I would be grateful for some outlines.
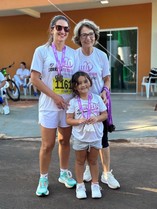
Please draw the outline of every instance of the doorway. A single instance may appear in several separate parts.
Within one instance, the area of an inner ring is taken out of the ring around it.
[[[136,93],[137,83],[137,32],[137,28],[126,28],[128,29],[124,29],[104,30],[100,31],[99,45],[97,43],[97,47],[107,53],[110,64],[111,80],[111,92],[114,93]]]

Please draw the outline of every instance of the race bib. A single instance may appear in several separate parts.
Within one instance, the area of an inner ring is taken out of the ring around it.
[[[63,78],[62,81],[56,80],[54,77],[53,80],[53,84],[52,88],[55,93],[58,94],[71,94],[72,92],[70,79],[71,80],[70,78]]]

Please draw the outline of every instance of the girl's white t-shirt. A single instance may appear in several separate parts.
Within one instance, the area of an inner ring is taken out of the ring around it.
[[[74,140],[78,140],[86,142],[92,142],[100,140],[102,140],[103,132],[103,124],[102,122],[98,122],[94,124],[93,123],[94,131],[95,132],[86,131],[84,130],[85,124],[82,124],[75,126],[72,127],[72,134],[74,138]],[[75,119],[79,119],[83,118],[83,114],[84,113],[84,116],[87,117],[88,108],[88,100],[85,100],[81,99],[81,101],[83,112],[80,110],[80,106],[79,105],[77,96],[70,100],[69,108],[68,106],[67,114],[68,113],[74,113],[74,117]],[[92,96],[91,105],[90,103],[91,110],[90,108],[91,113],[91,117],[100,115],[100,113],[105,111],[107,110],[106,106],[100,96],[95,94],[91,94]]]
[[[63,79],[62,82],[56,81],[55,76],[58,74],[57,65],[52,46],[48,46],[47,44],[45,45],[39,46],[35,51],[33,57],[33,58],[31,66],[31,70],[35,70],[41,74],[41,78],[45,85],[48,87],[57,94],[58,94],[63,97],[66,101],[69,101],[72,97],[72,92],[70,88],[70,82],[72,75],[74,72],[75,54],[75,50],[67,46],[66,46],[64,62],[62,65],[61,74],[63,75]],[[59,111],[62,110],[58,108],[53,99],[52,99],[45,94],[41,92],[41,94],[39,100],[39,111]],[[58,51],[57,50],[57,55],[60,62],[61,62],[62,56],[62,52]]]
[[[105,52],[102,51],[95,47],[93,47],[93,53],[88,56],[84,55],[81,48],[78,48],[76,51],[76,66],[75,71],[83,71],[87,73],[88,73],[92,80],[93,84],[91,88],[91,92],[96,94],[100,95],[101,92],[103,87],[104,87],[104,83],[103,78],[109,75],[110,75],[109,64],[108,58]]]

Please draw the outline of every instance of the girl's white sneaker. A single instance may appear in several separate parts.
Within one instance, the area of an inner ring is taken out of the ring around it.
[[[91,186],[92,198],[96,198],[94,199],[98,198],[101,198],[102,197],[101,188],[99,185],[100,184],[92,184]]]
[[[86,189],[84,183],[80,183],[82,184],[77,184],[76,189],[76,197],[79,199],[83,199],[87,198],[86,191]]]

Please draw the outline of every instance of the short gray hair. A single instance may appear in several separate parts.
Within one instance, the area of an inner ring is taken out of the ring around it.
[[[99,39],[100,34],[99,36],[99,26],[97,26],[94,22],[87,19],[85,19],[81,21],[75,26],[74,31],[74,35],[72,39],[74,43],[80,46],[83,46],[81,45],[80,36],[81,30],[84,26],[90,28],[88,29],[92,29],[94,31],[95,35],[95,46]]]

